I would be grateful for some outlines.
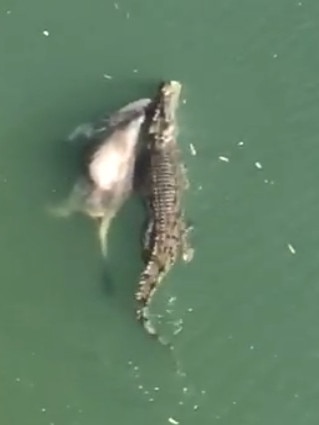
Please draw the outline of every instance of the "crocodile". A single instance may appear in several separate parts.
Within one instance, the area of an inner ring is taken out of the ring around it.
[[[189,186],[186,169],[181,159],[181,154],[177,140],[178,131],[177,124],[177,113],[182,87],[181,83],[177,81],[167,81],[160,84],[157,94],[151,104],[148,111],[144,157],[144,164],[145,168],[143,186],[144,196],[147,212],[147,222],[143,240],[143,256],[144,268],[141,274],[137,291],[135,295],[138,304],[137,317],[143,324],[147,332],[152,335],[156,335],[156,331],[150,320],[149,307],[153,297],[164,278],[180,257],[186,262],[192,261],[194,251],[189,242],[188,234],[191,227],[186,223],[184,209],[182,204],[183,198],[183,193]]]

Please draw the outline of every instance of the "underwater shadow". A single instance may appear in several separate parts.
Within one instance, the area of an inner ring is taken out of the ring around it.
[[[118,303],[129,308],[134,312],[134,295],[137,288],[139,275],[142,269],[141,252],[141,236],[144,214],[142,203],[133,195],[125,204],[113,222],[108,237],[108,253],[107,258],[101,258],[102,271],[101,274],[101,288],[104,295],[115,297]]]

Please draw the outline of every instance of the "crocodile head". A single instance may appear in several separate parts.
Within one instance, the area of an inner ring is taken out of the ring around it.
[[[160,84],[157,95],[152,106],[154,107],[152,121],[149,132],[158,136],[156,143],[158,147],[169,144],[175,140],[177,129],[176,116],[179,103],[182,86],[178,81],[167,81]]]
[[[176,112],[178,108],[182,86],[178,81],[169,81],[161,84],[160,89],[160,95],[161,101],[163,105],[163,112],[165,115],[167,121],[174,121],[175,119]]]

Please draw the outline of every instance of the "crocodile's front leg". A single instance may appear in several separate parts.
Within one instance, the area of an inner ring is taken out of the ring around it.
[[[187,263],[191,261],[193,261],[192,260],[194,256],[194,248],[191,246],[189,234],[193,230],[193,226],[191,225],[187,226],[185,222],[183,220],[183,223],[181,227],[181,254],[183,261]]]
[[[186,167],[184,164],[180,164],[180,173],[181,185],[183,189],[183,190],[187,190],[190,188],[190,184],[188,176],[188,172]]]

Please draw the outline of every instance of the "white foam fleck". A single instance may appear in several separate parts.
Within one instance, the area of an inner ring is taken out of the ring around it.
[[[128,12],[126,12],[126,19],[129,19],[130,17],[130,13]]]
[[[138,73],[138,69],[133,69],[133,73]]]
[[[10,10],[6,10],[6,14],[9,15],[13,12]]]
[[[244,141],[240,141],[236,144],[241,147],[242,146],[244,145]]]
[[[199,189],[200,191],[203,189],[202,185],[199,185],[198,187],[198,191]]]
[[[14,380],[17,382],[21,382],[21,378],[19,377],[18,377]]]
[[[117,10],[119,10],[119,4],[115,2],[114,4],[114,8]]]
[[[257,169],[262,169],[263,168],[261,163],[257,161],[256,160],[255,165]]]
[[[186,104],[187,102],[186,98],[185,100],[184,98],[182,101],[182,104]]]
[[[194,156],[198,155],[197,154],[197,152],[195,147],[191,142],[189,146],[190,148],[191,154]]]
[[[178,335],[183,329],[183,326],[180,326],[174,330],[173,333],[174,335]]]
[[[50,35],[49,31],[47,30],[43,30],[42,34],[47,37]]]
[[[169,423],[174,425],[178,425],[179,424],[179,420],[178,422],[175,418],[172,417],[169,417],[168,420]]]
[[[289,250],[292,254],[296,254],[296,251],[293,245],[289,243],[288,242],[288,246],[287,244]]]
[[[278,58],[278,54],[276,53],[274,53],[273,56],[273,58],[276,58],[274,59]]]
[[[171,297],[170,297],[168,301],[169,305],[170,305],[174,304],[177,298],[175,297],[177,296],[173,296]]]
[[[110,80],[113,78],[111,75],[105,73],[104,75],[103,73],[103,78]]]
[[[46,408],[41,408],[41,412],[44,413],[46,412]]]
[[[255,346],[254,348],[254,345],[252,345],[248,348],[250,348],[250,350],[254,350]]]
[[[269,181],[268,179],[264,179],[264,181],[266,184],[270,182]]]
[[[190,313],[193,312],[193,308],[191,307],[186,310]]]
[[[223,156],[219,156],[219,160],[225,162],[229,163],[228,162],[230,161],[228,157]]]

